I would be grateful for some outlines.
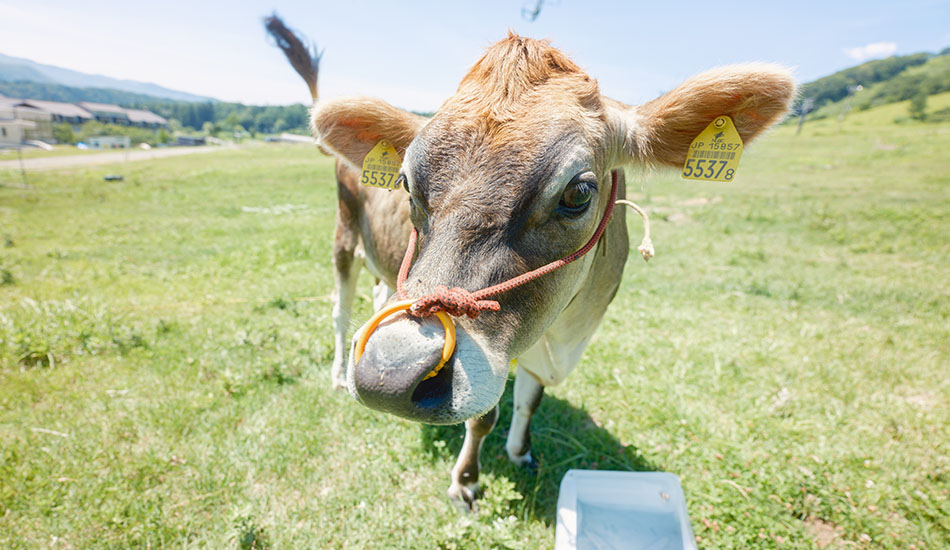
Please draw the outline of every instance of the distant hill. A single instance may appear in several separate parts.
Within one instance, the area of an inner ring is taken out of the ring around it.
[[[118,79],[101,75],[94,75],[50,65],[43,64],[27,59],[0,54],[0,84],[23,82],[55,84],[75,89],[95,88],[115,90],[145,96],[150,100],[158,98],[194,102],[212,101],[214,99],[163,87],[156,84],[131,80]],[[50,97],[46,99],[75,101]],[[17,95],[12,93],[0,91],[6,95]],[[96,99],[84,98],[84,100],[100,101]]]
[[[809,116],[819,118],[841,111],[843,101],[847,101],[849,108],[866,109],[870,107],[906,100],[921,92],[927,95],[950,91],[950,47],[937,54],[921,53],[870,61],[835,73],[803,85],[798,99],[793,109],[796,114],[800,112],[802,102],[808,100],[815,101]]]
[[[0,62],[0,81],[28,81],[42,83],[50,83],[52,80],[35,69],[29,66],[4,63]]]
[[[950,91],[950,55],[941,55],[932,58],[922,65],[910,67],[892,78],[872,85],[856,93],[852,97],[829,103],[810,114],[813,119],[839,115],[851,111],[862,111],[870,108],[908,100],[917,95],[932,96]]]
[[[4,82],[0,80],[0,94],[9,97],[59,101],[71,103],[86,101],[115,104],[126,106],[142,103],[165,101],[181,102],[183,100],[169,100],[155,96],[111,89],[99,88],[84,88],[72,87],[54,83],[21,80]]]

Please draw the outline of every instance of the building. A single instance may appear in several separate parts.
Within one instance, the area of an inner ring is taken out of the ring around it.
[[[24,141],[24,126],[34,126],[33,122],[24,121],[16,118],[14,106],[14,101],[0,95],[0,147],[13,146],[18,145]]]
[[[22,100],[0,96],[0,143],[7,145],[18,145],[30,140],[38,140],[46,142],[53,142],[51,115],[45,111],[23,104]]]
[[[166,127],[168,123],[167,119],[148,110],[136,109],[128,109],[112,104],[106,104],[90,102],[78,102],[77,107],[89,112],[94,119],[105,124],[112,124],[154,129]]]
[[[126,126],[129,125],[129,117],[126,109],[112,104],[106,104],[82,101],[78,103],[79,106],[92,114],[97,121],[107,124],[113,124]]]
[[[126,109],[116,105],[91,102],[70,103],[42,100],[10,98],[0,95],[0,146],[18,145],[30,140],[38,140],[50,143],[54,142],[52,130],[53,124],[69,124],[75,132],[79,132],[82,124],[94,120],[102,123],[153,129],[157,129],[168,126],[167,119],[149,111],[138,109]],[[103,148],[123,147],[123,145],[103,142]]]
[[[136,109],[125,109],[130,125],[145,128],[156,129],[167,126],[168,122],[165,118],[149,111]]]
[[[56,124],[61,123],[70,124],[74,131],[78,131],[80,126],[85,122],[94,120],[94,115],[85,109],[75,104],[53,101],[26,99],[22,99],[21,104],[41,110],[50,114],[52,123]]]
[[[24,136],[27,129],[31,129],[35,128],[35,123],[31,121],[27,121],[16,119],[6,119],[0,118],[0,147],[13,147],[18,146],[26,140]]]
[[[206,145],[206,137],[182,136],[178,136],[176,139],[175,145],[180,146],[201,146]]]
[[[131,145],[131,139],[127,136],[93,136],[84,141],[91,149],[128,149]]]

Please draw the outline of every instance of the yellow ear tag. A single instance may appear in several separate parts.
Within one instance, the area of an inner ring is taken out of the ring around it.
[[[738,166],[743,147],[741,139],[730,117],[722,115],[716,118],[694,139],[690,146],[682,173],[682,178],[695,180],[728,182],[734,179]]]
[[[393,145],[388,140],[380,140],[364,158],[360,180],[361,184],[372,187],[387,189],[399,189],[398,177],[401,161]]]

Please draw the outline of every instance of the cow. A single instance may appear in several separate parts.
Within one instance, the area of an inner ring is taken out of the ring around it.
[[[333,250],[334,282],[332,314],[334,326],[334,356],[330,373],[332,386],[338,389],[345,388],[344,369],[349,348],[347,338],[359,272],[364,265],[375,278],[373,293],[374,308],[378,309],[390,295],[394,287],[400,260],[406,247],[411,227],[408,202],[400,194],[380,192],[359,185],[360,170],[340,156],[335,165],[338,206],[336,213]],[[318,85],[319,65],[322,54],[318,54],[315,48],[307,46],[308,40],[289,29],[278,15],[274,14],[264,18],[263,22],[266,30],[307,85],[313,102],[319,102]],[[422,126],[424,118],[400,112],[404,117],[404,123],[413,127]]]
[[[393,143],[402,160],[399,178],[404,192],[342,186],[341,211],[356,207],[364,215],[375,201],[390,201],[392,212],[373,211],[382,219],[361,219],[361,223],[385,225],[392,242],[374,243],[378,251],[404,244],[404,235],[414,232],[417,239],[405,252],[404,279],[395,281],[400,290],[386,305],[401,299],[417,300],[412,307],[363,327],[355,334],[345,373],[347,389],[362,405],[427,424],[465,423],[466,437],[452,473],[448,497],[464,509],[472,509],[478,493],[480,444],[493,429],[513,358],[517,358],[513,414],[506,444],[509,459],[520,465],[532,464],[528,426],[546,387],[560,384],[575,367],[619,286],[630,246],[622,208],[606,221],[614,200],[625,196],[624,166],[683,166],[691,141],[721,114],[729,116],[746,144],[785,115],[797,89],[790,71],[776,64],[752,63],[716,68],[691,78],[651,102],[630,106],[602,95],[596,81],[550,43],[508,33],[478,60],[431,119],[411,114],[378,99],[359,97],[317,102],[311,110],[311,126],[318,143],[351,170],[357,170],[366,155],[381,139]],[[509,280],[575,252],[595,240],[592,251],[571,263],[495,296],[493,304],[458,308],[453,301],[472,302],[474,292]],[[446,360],[449,325],[442,321],[446,312],[453,313],[454,349]],[[591,239],[604,221],[603,237]],[[407,206],[410,223],[401,218]]]

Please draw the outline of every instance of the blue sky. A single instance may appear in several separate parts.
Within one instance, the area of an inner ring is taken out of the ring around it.
[[[690,75],[716,65],[753,60],[774,61],[795,67],[800,80],[807,81],[874,57],[939,50],[950,45],[950,0],[926,0],[845,2],[825,1],[773,2],[711,1],[608,2],[561,0],[546,1],[536,22],[524,20],[521,8],[533,6],[537,0],[493,0],[476,2],[389,0],[230,2],[164,0],[160,2],[47,0],[0,2],[0,49],[2,53],[91,73],[144,81],[225,100],[259,104],[280,104],[309,101],[306,87],[264,35],[260,17],[274,10],[325,49],[320,87],[322,97],[360,94],[378,96],[406,109],[433,110],[452,93],[463,74],[487,46],[504,36],[509,27],[525,36],[550,39],[596,78],[605,94],[628,103],[645,102]]]

